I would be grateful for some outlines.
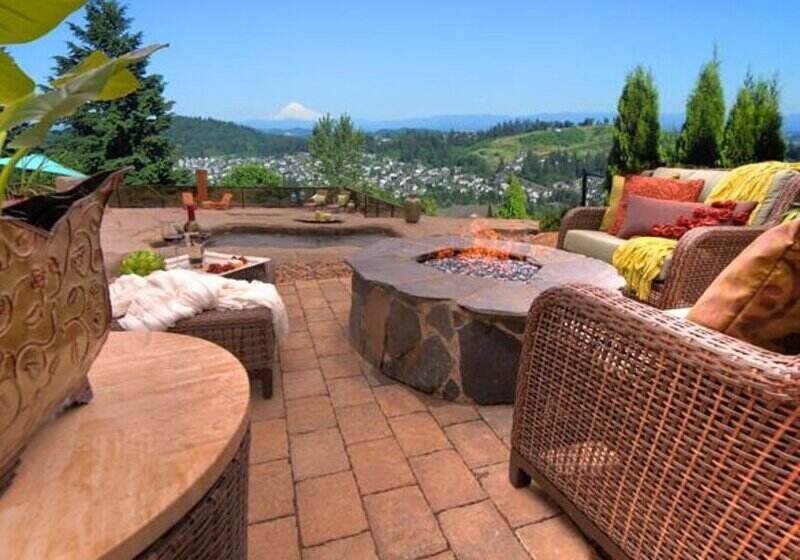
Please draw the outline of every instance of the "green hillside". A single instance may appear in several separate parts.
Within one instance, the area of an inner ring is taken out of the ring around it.
[[[466,148],[467,153],[483,158],[490,166],[495,167],[501,159],[507,163],[519,155],[531,151],[535,154],[544,156],[554,152],[563,151],[580,155],[599,152],[606,154],[610,150],[612,141],[612,126],[590,126],[543,130],[493,139],[482,140]]]
[[[168,136],[177,144],[180,155],[184,157],[230,156],[251,157],[260,157],[298,152],[307,150],[307,143],[305,139],[295,137],[266,133],[238,124],[206,118],[175,116]]]

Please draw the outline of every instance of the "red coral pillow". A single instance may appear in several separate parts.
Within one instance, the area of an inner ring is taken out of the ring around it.
[[[655,199],[685,202],[696,202],[704,185],[704,180],[681,181],[673,179],[668,179],[635,175],[630,177],[626,180],[622,198],[620,203],[615,222],[609,233],[613,235],[618,235],[624,225],[631,196],[638,196]]]
[[[679,216],[676,220],[653,224],[649,235],[660,237],[679,239],[689,230],[700,227],[720,226],[724,225],[743,226],[748,223],[750,215],[756,206],[755,202],[718,201],[708,205],[699,205],[691,213]]]

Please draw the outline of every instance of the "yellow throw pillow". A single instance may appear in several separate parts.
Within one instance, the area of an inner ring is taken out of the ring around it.
[[[608,232],[612,227],[616,220],[617,213],[622,196],[626,179],[624,176],[620,176],[614,175],[612,181],[612,186],[607,209],[603,217],[600,228],[601,231]]]

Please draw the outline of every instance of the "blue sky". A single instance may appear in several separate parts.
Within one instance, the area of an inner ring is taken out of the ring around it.
[[[155,54],[151,69],[166,75],[168,96],[176,101],[176,113],[237,120],[265,117],[293,100],[322,112],[347,112],[361,118],[384,119],[467,113],[522,114],[549,112],[612,112],[626,72],[639,63],[652,69],[659,87],[663,112],[681,112],[702,63],[709,58],[716,42],[720,53],[726,97],[732,99],[749,66],[756,74],[780,73],[785,113],[800,112],[800,41],[792,31],[800,22],[796,1],[713,0],[639,1],[538,1],[406,0],[399,2],[376,1],[168,0],[130,0],[130,14],[148,42],[169,42],[170,50]],[[39,42],[12,49],[22,66],[41,80],[48,75],[52,55],[62,52],[69,33],[64,25]]]

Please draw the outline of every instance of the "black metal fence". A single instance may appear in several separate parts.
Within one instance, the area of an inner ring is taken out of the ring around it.
[[[309,203],[312,196],[317,193],[327,193],[332,189],[325,187],[235,187],[216,186],[208,188],[209,200],[220,200],[226,192],[232,194],[231,208],[264,207],[280,208],[301,207]],[[129,208],[178,208],[182,206],[182,193],[188,192],[197,197],[197,190],[196,186],[164,185],[146,185],[142,186],[126,186],[116,189],[109,203],[112,207]],[[400,206],[363,192],[351,189],[340,189],[350,193],[350,200],[355,204],[355,210],[369,217],[393,217],[402,215]]]

